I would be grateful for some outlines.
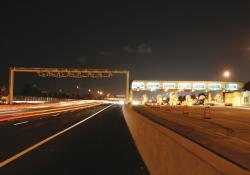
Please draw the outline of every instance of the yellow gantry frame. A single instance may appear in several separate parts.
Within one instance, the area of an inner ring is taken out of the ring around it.
[[[14,73],[17,72],[24,72],[37,73],[38,75],[42,75],[46,77],[52,77],[61,78],[65,77],[80,78],[88,77],[97,78],[102,78],[112,76],[112,74],[125,74],[126,76],[126,91],[125,93],[126,97],[125,102],[128,103],[129,101],[129,71],[127,70],[118,70],[98,69],[93,69],[73,68],[33,68],[15,67],[11,67],[9,70],[9,103],[12,104],[13,100],[14,80]]]

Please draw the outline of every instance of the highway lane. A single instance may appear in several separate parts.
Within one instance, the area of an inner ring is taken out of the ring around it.
[[[26,118],[38,116],[48,114],[55,114],[61,112],[71,111],[79,109],[93,106],[101,104],[103,104],[103,102],[97,101],[92,101],[90,102],[82,100],[78,100],[80,101],[73,101],[58,103],[47,104],[43,104],[43,106],[26,106],[25,108],[15,111],[7,111],[5,112],[0,114],[0,122],[5,121],[17,119],[22,118]]]
[[[138,106],[133,108],[140,113],[163,126],[168,128],[195,142],[226,159],[243,168],[249,170],[250,168],[250,137],[249,139],[250,131],[249,123],[250,119],[250,110],[243,110],[223,108],[212,108],[211,119],[203,119],[204,108],[198,107],[188,107],[189,115],[183,115],[182,113],[183,107],[173,107],[170,111],[165,107],[152,107]]]
[[[54,133],[58,132],[71,125],[78,122],[84,118],[96,112],[106,106],[106,105],[99,106],[87,109],[70,111],[48,115],[42,115],[35,117],[24,118],[20,119],[3,122],[0,122],[0,136],[1,140],[0,149],[1,150],[0,161],[2,161],[11,156],[19,152],[33,144],[43,139],[48,137]]]
[[[3,167],[0,168],[0,174],[148,174],[144,164],[139,155],[136,149],[123,117],[121,107],[117,105],[113,105],[105,110],[62,134],[50,140],[44,144],[27,153]],[[90,116],[107,107],[107,105],[98,106],[98,107],[59,114],[54,116],[50,115],[33,118],[12,121],[0,123],[0,136],[1,140],[0,149],[0,162],[2,162],[10,157],[52,135],[88,118]]]

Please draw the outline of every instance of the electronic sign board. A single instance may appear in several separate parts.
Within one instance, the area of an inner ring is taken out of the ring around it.
[[[221,90],[222,86],[220,83],[215,83],[213,84],[208,84],[208,89],[211,90]]]
[[[178,88],[181,89],[191,89],[191,83],[188,83],[184,82],[182,83],[178,83]]]
[[[176,84],[174,83],[163,83],[163,89],[175,89],[176,88]]]
[[[145,89],[145,85],[144,82],[132,82],[132,89],[135,90],[135,89],[140,90],[144,90]]]
[[[205,83],[193,83],[193,89],[200,90],[202,90],[206,88]]]

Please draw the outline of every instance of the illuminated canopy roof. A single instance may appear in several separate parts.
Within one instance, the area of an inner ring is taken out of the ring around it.
[[[152,91],[157,90],[166,90],[170,89],[185,90],[203,90],[214,91],[218,90],[233,91],[242,89],[243,85],[243,82],[230,82],[210,81],[153,81],[135,80],[132,82],[131,89],[134,90],[148,90]]]

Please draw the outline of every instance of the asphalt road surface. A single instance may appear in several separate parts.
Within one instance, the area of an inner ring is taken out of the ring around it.
[[[170,108],[166,106],[162,107],[136,106],[134,108],[135,110],[151,120],[159,124],[172,130],[209,150],[222,157],[230,161],[236,165],[246,170],[250,171],[250,110],[244,109],[238,109],[227,107],[214,107],[210,108],[211,112],[209,116],[211,119],[204,119],[204,107],[179,107],[175,106]]]
[[[133,175],[148,174],[147,170],[135,146],[126,124],[122,113],[121,106],[117,105],[107,106],[109,105],[101,105],[101,106],[50,115],[44,115],[39,117],[0,122],[0,175],[6,175],[18,174],[23,175],[36,174],[40,175],[57,174],[98,174]]]

